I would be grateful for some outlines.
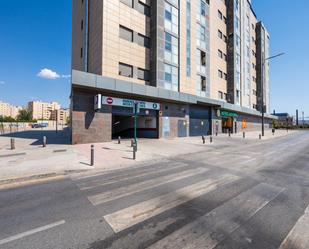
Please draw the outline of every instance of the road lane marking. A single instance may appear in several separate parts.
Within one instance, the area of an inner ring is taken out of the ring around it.
[[[135,225],[148,219],[159,214],[176,207],[187,202],[191,200],[199,197],[207,193],[217,189],[222,186],[240,179],[240,177],[233,175],[227,174],[220,176],[205,180],[185,187],[169,193],[137,204],[108,215],[104,216],[105,219],[112,228],[116,233]]]
[[[128,185],[102,193],[88,197],[89,200],[94,206],[117,199],[134,194],[135,193],[157,187],[162,185],[180,180],[186,178],[200,174],[202,174],[209,170],[205,168],[198,168],[196,169],[191,169],[176,173],[168,175],[158,177],[148,180],[141,182],[134,183],[130,185]]]
[[[150,246],[148,249],[158,249],[163,248],[167,249],[171,248],[194,249],[204,248],[210,249],[214,248],[225,239],[227,235],[231,234],[270,202],[276,198],[284,189],[263,183],[262,183],[244,192],[208,213],[195,221],[188,224],[159,241]]]
[[[16,240],[21,239],[28,236],[35,234],[39,232],[47,230],[63,224],[65,223],[65,220],[63,220],[53,223],[40,227],[27,231],[23,233],[18,234],[4,239],[0,240],[0,245],[2,245]]]
[[[160,167],[159,169],[155,168],[153,168],[145,169],[144,171],[136,173],[133,172],[132,175],[126,175],[128,176],[121,175],[117,175],[113,177],[106,179],[103,178],[84,183],[77,183],[77,184],[81,191],[92,189],[100,186],[100,187],[121,181],[130,180],[149,175],[149,174],[154,173],[161,173],[172,170],[178,168],[188,166],[188,164],[182,163],[174,163],[170,165],[169,166],[168,164],[166,168]]]
[[[90,178],[97,177],[95,176],[100,176],[104,177],[109,175],[112,174],[117,174],[117,173],[122,171],[124,169],[118,168],[120,169],[110,170],[100,170],[96,172],[86,173],[78,173],[70,177],[74,181],[91,180]],[[145,170],[149,168],[153,168],[154,167],[138,165],[140,166],[138,166],[130,167],[130,170]],[[166,163],[172,163],[171,161],[167,160],[160,160],[160,162],[161,164]],[[127,169],[129,168],[124,168]]]
[[[309,206],[308,206],[303,216],[300,217],[291,230],[280,246],[279,249],[287,249],[291,248],[304,249],[308,249],[309,243]]]

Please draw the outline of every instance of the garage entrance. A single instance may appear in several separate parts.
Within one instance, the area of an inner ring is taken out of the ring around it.
[[[119,137],[126,138],[134,138],[134,114],[132,108],[121,107],[117,106],[112,106],[112,138],[114,139]],[[158,111],[145,109],[140,109],[140,113],[138,114],[137,125],[137,138],[159,138],[158,125]]]
[[[210,108],[206,107],[194,106],[190,106],[190,122],[189,124],[190,136],[195,136],[210,135],[211,133],[211,124],[210,119],[211,121],[210,114]]]

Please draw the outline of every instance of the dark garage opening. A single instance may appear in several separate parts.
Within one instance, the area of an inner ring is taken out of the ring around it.
[[[124,138],[134,138],[134,115],[131,108],[119,107],[113,107],[112,122],[112,138],[114,139],[119,137]],[[141,109],[137,119],[137,138],[158,138],[158,124],[157,111],[151,110]]]
[[[194,106],[190,106],[190,122],[189,126],[190,136],[194,136],[211,135],[211,125],[210,108],[206,107]]]

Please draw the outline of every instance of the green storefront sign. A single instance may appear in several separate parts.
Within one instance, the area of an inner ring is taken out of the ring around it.
[[[238,117],[238,114],[233,112],[223,111],[221,109],[220,113],[221,117]]]

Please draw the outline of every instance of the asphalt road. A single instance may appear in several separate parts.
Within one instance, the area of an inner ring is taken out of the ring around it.
[[[140,167],[83,177],[74,177],[65,180],[24,187],[19,189],[0,191],[0,249],[26,249],[113,248],[117,249],[144,248],[184,248],[247,249],[251,248],[270,249],[274,248],[287,249],[309,249],[309,132],[300,132],[285,137],[264,141],[255,141],[227,138],[226,146],[215,146],[203,153],[185,155]]]

